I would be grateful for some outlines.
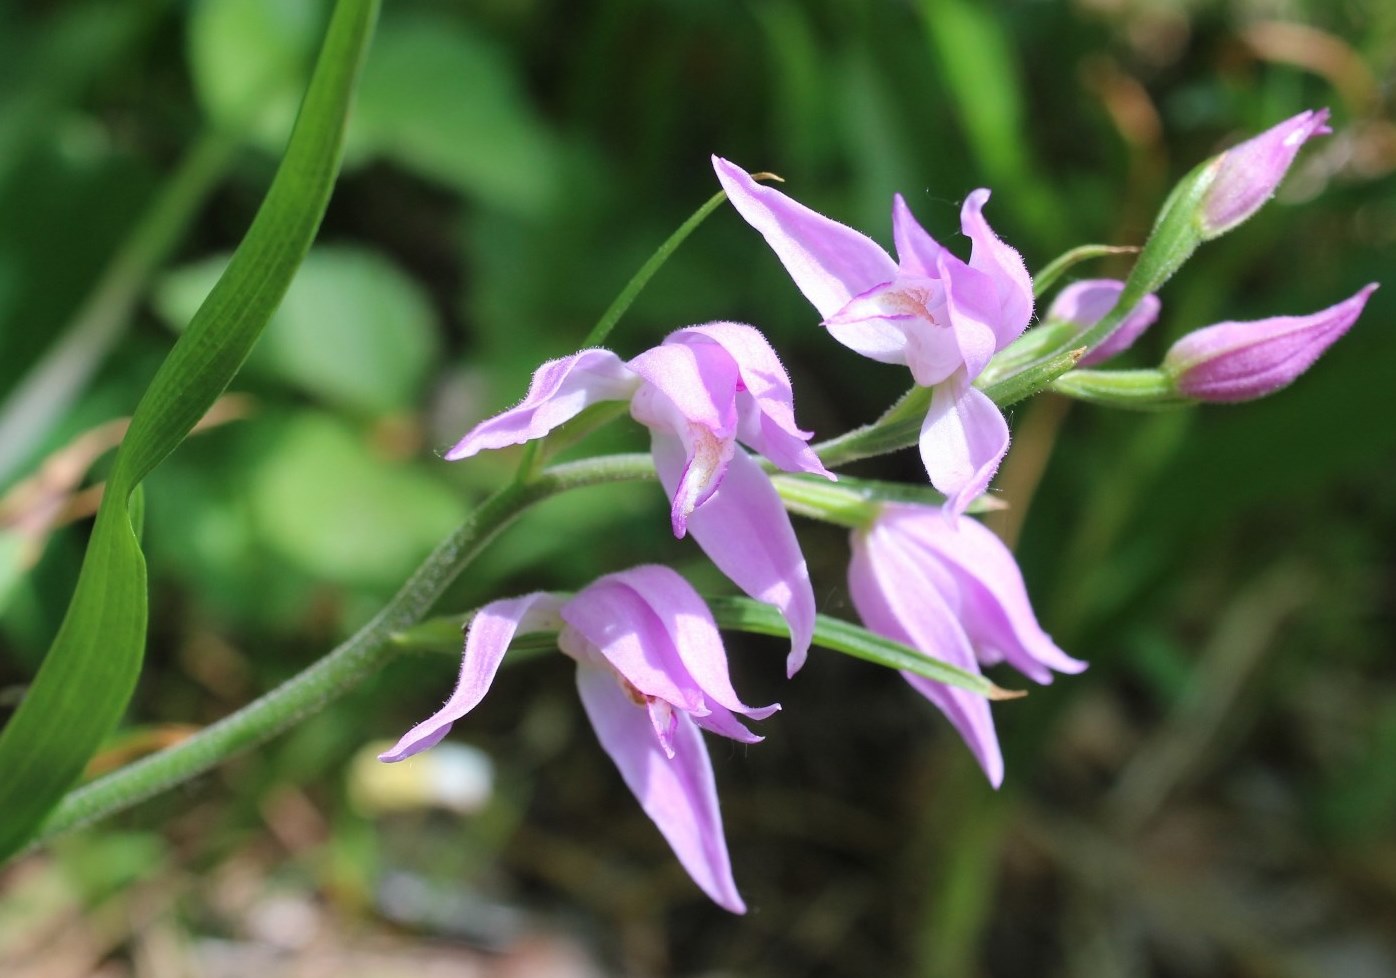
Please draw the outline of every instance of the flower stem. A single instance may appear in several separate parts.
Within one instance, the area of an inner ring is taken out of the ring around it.
[[[726,191],[719,191],[694,212],[651,256],[640,268],[618,295],[583,341],[582,348],[598,346],[603,342],[653,276],[691,233],[718,207],[726,200]]]
[[[593,458],[547,468],[533,480],[513,483],[491,496],[463,524],[428,556],[388,604],[353,636],[287,682],[180,743],[120,769],[70,792],[47,820],[35,842],[41,843],[60,833],[95,822],[205,772],[233,754],[271,739],[308,715],[314,714],[374,673],[401,649],[390,639],[420,621],[444,591],[505,526],[535,504],[566,491],[592,485],[655,478],[653,463],[648,455],[620,454]]]

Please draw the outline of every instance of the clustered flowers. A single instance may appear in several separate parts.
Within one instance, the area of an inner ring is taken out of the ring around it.
[[[765,239],[835,341],[875,361],[904,366],[930,399],[917,444],[929,481],[945,497],[942,506],[880,500],[853,524],[847,584],[856,612],[869,631],[971,675],[1001,662],[1042,685],[1087,667],[1058,648],[1036,620],[1021,573],[1008,547],[966,511],[984,494],[1009,446],[1009,428],[999,407],[974,381],[1029,328],[1034,312],[1033,284],[1020,253],[996,236],[984,216],[989,190],[971,191],[960,214],[970,254],[964,259],[926,233],[899,194],[891,205],[896,260],[866,235],[811,210],[726,160],[713,157],[715,172],[733,207]],[[780,612],[790,632],[789,676],[801,670],[817,630],[814,592],[796,533],[769,470],[835,479],[796,422],[791,381],[769,341],[751,324],[713,322],[686,327],[627,361],[608,349],[586,349],[539,366],[521,403],[476,425],[445,456],[452,460],[541,439],[598,402],[621,401],[650,434],[654,470],[670,502],[670,526],[676,538],[690,536],[737,588]],[[705,600],[672,568],[644,565],[604,576],[573,595],[540,592],[487,604],[470,619],[457,688],[442,708],[406,733],[381,759],[397,762],[432,746],[482,700],[516,634],[555,631],[559,648],[577,664],[577,690],[600,743],[695,883],[721,907],[744,912],[731,869],[704,731],[749,745],[761,740],[745,723],[769,718],[780,706],[748,707],[733,689],[721,635]],[[1156,289],[1198,243],[1239,225],[1270,197],[1304,141],[1328,130],[1324,111],[1303,113],[1203,164],[1192,176],[1191,210],[1159,219],[1184,222],[1179,255],[1152,259],[1163,272],[1143,290],[1109,278],[1078,280],[1060,290],[1035,331],[1089,347],[1076,352],[1081,367],[1095,367],[1126,350],[1161,314]],[[1174,401],[1236,401],[1268,394],[1291,382],[1355,322],[1375,284],[1315,315],[1222,323],[1187,334],[1169,350],[1154,378]],[[1003,762],[988,701],[984,695],[907,672],[906,681],[949,719],[995,787],[1003,780]]]

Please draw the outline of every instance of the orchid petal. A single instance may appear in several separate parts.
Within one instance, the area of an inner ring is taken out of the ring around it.
[[[1008,447],[1009,435],[1007,425],[999,409],[989,397],[971,385],[961,372],[947,382],[934,388],[930,409],[922,426],[919,444],[921,456],[932,485],[947,496],[946,511],[955,515],[962,514],[970,502],[985,491]]]
[[[1053,670],[1071,675],[1087,669],[1087,664],[1064,653],[1041,628],[1031,606],[1022,574],[1011,552],[994,533],[974,519],[957,520],[953,527],[941,519],[929,518],[918,508],[907,506],[887,506],[882,514],[889,528],[927,549],[934,559],[945,561],[954,571],[962,602],[961,619],[984,664],[999,658],[1038,683],[1051,683]]]
[[[562,598],[546,592],[536,592],[521,597],[491,602],[479,610],[471,620],[465,642],[460,673],[456,688],[444,706],[430,717],[410,729],[393,748],[378,757],[385,762],[399,761],[437,744],[451,728],[452,724],[478,705],[488,690],[515,633],[558,629],[561,625],[559,614]]]
[[[637,594],[652,611],[666,630],[668,643],[676,652],[684,668],[707,699],[729,710],[738,712],[757,720],[764,719],[779,710],[779,704],[761,708],[749,707],[741,701],[731,684],[727,658],[720,633],[707,605],[694,588],[675,571],[663,565],[642,565],[601,579],[623,584]]]
[[[671,524],[675,537],[682,538],[686,534],[689,515],[711,497],[721,483],[735,448],[737,422],[736,391],[740,376],[734,361],[719,346],[666,343],[642,353],[631,361],[632,368],[646,381],[632,401],[631,415],[657,433],[677,437],[683,444],[686,462],[682,475],[671,493]]]
[[[1032,318],[1033,304],[1032,281],[1020,253],[1002,241],[992,230],[981,212],[990,195],[990,190],[981,188],[968,195],[962,207],[961,220],[962,231],[973,241],[969,266],[988,275],[995,284],[1001,314],[993,320],[1000,350],[1022,333]]]
[[[940,259],[940,272],[944,283],[946,315],[960,359],[965,367],[968,379],[973,380],[986,366],[998,347],[996,328],[999,314],[997,293],[990,277],[972,268],[946,252]],[[909,357],[915,375],[917,362]],[[926,387],[932,384],[917,380]]]
[[[893,227],[894,241],[901,273],[935,278],[938,274],[937,269],[940,256],[946,250],[917,221],[902,195],[898,193],[894,196],[893,211]]]
[[[867,236],[805,207],[777,190],[756,183],[745,170],[714,155],[713,167],[732,204],[746,221],[762,234],[801,291],[824,318],[833,315],[855,296],[880,283],[891,281],[898,269],[886,252]]]
[[[788,515],[767,474],[744,452],[736,451],[719,490],[689,517],[688,528],[711,561],[745,593],[780,610],[790,629],[792,645],[787,661],[788,674],[794,676],[805,660],[813,634],[815,610],[813,593],[806,564]],[[676,489],[685,463],[679,443],[656,432],[652,438],[653,457],[661,484],[671,493]]]
[[[927,655],[976,674],[980,668],[955,612],[941,594],[946,582],[932,579],[933,568],[904,554],[895,536],[877,527],[855,534],[848,578],[851,598],[864,624],[876,633],[918,649]],[[903,671],[908,682],[944,713],[960,734],[994,787],[1003,783],[1003,760],[987,698]]]
[[[664,344],[716,344],[731,358],[738,370],[740,382],[736,398],[740,439],[785,471],[804,471],[834,479],[807,444],[812,433],[799,428],[794,418],[793,393],[789,377],[774,350],[758,330],[746,324],[730,322],[714,322],[681,329],[667,337]]]
[[[655,608],[646,598],[615,575],[608,575],[588,586],[561,607],[561,619],[586,640],[615,671],[641,695],[663,700],[688,712],[705,712],[703,692],[684,665],[668,631]]]
[[[535,371],[528,393],[518,405],[480,423],[464,436],[444,457],[450,461],[465,459],[481,451],[521,444],[543,437],[593,404],[608,400],[629,400],[641,382],[612,351],[601,349],[587,349],[573,355],[546,362]]]
[[[707,749],[693,721],[685,715],[675,714],[671,742],[673,758],[666,757],[654,734],[646,711],[634,704],[607,671],[579,665],[576,681],[583,705],[602,746],[614,761],[623,779],[668,842],[681,864],[700,888],[719,905],[734,913],[745,913],[745,906],[735,885],[724,835],[712,767]]]

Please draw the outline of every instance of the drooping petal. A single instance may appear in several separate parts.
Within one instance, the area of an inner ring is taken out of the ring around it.
[[[492,602],[481,608],[471,620],[465,642],[460,673],[456,688],[444,706],[430,717],[410,729],[392,749],[380,755],[379,759],[388,762],[399,761],[435,745],[446,735],[453,723],[474,708],[486,694],[514,635],[520,632],[552,630],[562,627],[558,612],[563,601],[559,596],[545,592],[537,592],[520,597]]]
[[[1111,279],[1088,279],[1075,282],[1063,288],[1053,301],[1045,320],[1071,323],[1083,332],[1101,320],[1114,306],[1124,288],[1123,281]],[[1079,365],[1085,367],[1097,365],[1128,349],[1157,319],[1161,305],[1157,296],[1150,293],[1133,308],[1105,341],[1089,352],[1080,360]]]
[[[518,405],[478,424],[443,456],[450,461],[465,459],[481,451],[521,444],[544,436],[593,404],[608,400],[629,400],[641,382],[612,351],[601,349],[587,349],[573,355],[546,362],[535,371],[528,393]]]
[[[692,719],[676,713],[671,741],[673,758],[666,757],[655,736],[646,711],[631,701],[608,671],[579,665],[576,681],[583,705],[602,746],[615,762],[625,783],[657,826],[692,879],[716,903],[735,914],[746,912],[733,878],[719,808],[714,776],[708,751]]]
[[[780,709],[778,704],[762,708],[749,707],[741,701],[732,686],[723,641],[707,604],[688,582],[670,567],[659,565],[643,565],[602,578],[626,585],[647,604],[666,630],[668,641],[694,682],[710,702],[758,720],[766,718]]]
[[[703,346],[675,343],[654,347],[630,361],[632,368],[647,381],[632,399],[631,415],[658,435],[676,438],[682,443],[686,461],[681,477],[671,491],[671,524],[675,537],[682,538],[687,532],[688,517],[718,489],[733,454],[738,421],[736,395],[740,376],[733,360],[715,343]]]
[[[880,283],[889,281],[896,275],[896,265],[882,248],[863,234],[815,212],[772,188],[756,183],[744,169],[714,155],[712,165],[734,208],[764,237],[804,295],[824,318],[832,315],[855,296]]]
[[[901,273],[933,278],[937,276],[939,259],[944,249],[917,221],[902,195],[894,194],[893,213],[894,240]]]
[[[990,190],[980,188],[968,195],[962,207],[961,222],[962,231],[972,240],[970,267],[987,274],[994,282],[1001,311],[994,328],[1000,350],[1019,336],[1031,320],[1034,302],[1031,277],[1019,252],[1002,241],[992,230],[983,216],[982,211],[990,196]]]
[[[793,393],[789,377],[774,350],[758,330],[746,324],[730,322],[714,322],[681,329],[667,337],[664,344],[716,344],[731,358],[738,370],[740,383],[737,393],[738,433],[741,440],[785,471],[804,471],[834,479],[807,445],[812,433],[799,428],[794,418]]]
[[[709,714],[701,716],[692,716],[693,721],[702,729],[743,743],[750,744],[761,742],[764,738],[751,732],[737,719],[733,712],[714,704]],[[762,717],[752,717],[758,720]]]
[[[848,578],[851,598],[864,624],[876,633],[905,644],[966,671],[979,672],[978,662],[954,611],[941,590],[946,585],[934,577],[933,568],[906,556],[893,535],[881,532],[877,526],[854,535]],[[1003,778],[1003,760],[987,698],[903,671],[905,679],[944,713],[960,734],[994,787],[999,787]]]
[[[645,598],[615,575],[607,575],[585,588],[560,608],[561,619],[585,639],[618,674],[643,696],[655,697],[689,712],[705,712],[703,692],[685,666],[663,621]],[[568,645],[564,645],[564,651],[572,652]]]
[[[792,645],[787,661],[787,673],[792,676],[804,663],[813,634],[815,606],[808,570],[786,510],[768,476],[750,457],[740,450],[734,454],[720,489],[689,517],[688,527],[697,543],[720,570],[748,595],[780,610],[790,628]],[[685,464],[681,445],[657,432],[652,437],[652,448],[659,481],[671,494],[677,486]]]
[[[962,603],[961,619],[981,661],[987,664],[1000,658],[1034,681],[1045,684],[1052,682],[1052,670],[1075,675],[1088,666],[1064,653],[1041,628],[1033,611],[1021,572],[1011,552],[994,533],[974,519],[964,518],[950,525],[932,510],[913,506],[886,506],[881,517],[889,532],[897,532],[926,549],[927,559],[944,561],[954,572]]]
[[[932,485],[947,496],[946,511],[958,515],[987,488],[1008,448],[1009,436],[1007,425],[999,409],[989,397],[972,386],[963,374],[958,374],[945,383],[934,388],[930,408],[922,427],[919,443],[921,456]]]

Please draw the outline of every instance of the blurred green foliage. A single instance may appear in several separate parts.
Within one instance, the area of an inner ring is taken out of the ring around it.
[[[1092,670],[996,710],[1008,757],[1008,787],[995,796],[980,782],[947,724],[889,675],[817,657],[792,686],[779,685],[779,643],[733,641],[739,688],[786,703],[759,748],[717,760],[738,881],[758,914],[728,921],[697,899],[580,724],[566,669],[546,657],[508,671],[486,705],[453,735],[490,750],[501,771],[496,802],[478,819],[364,814],[344,799],[345,766],[366,740],[394,736],[445,696],[455,664],[413,659],[187,798],[161,798],[121,820],[139,836],[102,828],[56,847],[66,867],[94,866],[91,901],[166,845],[197,868],[230,863],[271,830],[299,888],[315,888],[349,917],[371,914],[374,881],[398,869],[521,905],[584,907],[588,941],[625,973],[1030,975],[1365,975],[1353,961],[1396,962],[1395,736],[1396,429],[1386,423],[1396,371],[1396,123],[1396,6],[1385,2],[726,0],[705,4],[612,0],[395,0],[385,9],[350,132],[349,160],[316,249],[238,385],[253,411],[194,438],[149,481],[147,528],[153,587],[151,658],[131,724],[208,723],[308,663],[365,618],[467,508],[512,472],[514,454],[446,466],[437,456],[476,419],[519,398],[539,360],[571,351],[636,267],[715,187],[708,154],[781,173],[799,199],[887,242],[894,191],[953,248],[959,199],[989,185],[988,219],[1037,268],[1074,243],[1139,243],[1173,179],[1218,148],[1309,106],[1331,105],[1336,133],[1308,148],[1275,203],[1192,260],[1163,292],[1164,318],[1127,361],[1147,366],[1182,332],[1216,321],[1319,310],[1373,280],[1385,282],[1352,332],[1288,392],[1256,404],[1143,417],[1035,400],[1012,417],[1017,445],[999,485],[1024,522],[1018,550],[1044,624]],[[2,494],[80,433],[126,413],[246,226],[279,153],[327,8],[315,1],[47,2],[0,9],[0,421],[12,392],[55,349],[180,160],[211,131],[235,140],[208,192],[190,203],[191,230],[148,273],[83,388],[0,483]],[[801,423],[829,436],[875,416],[905,384],[904,374],[835,349],[765,246],[735,215],[720,209],[665,267],[611,339],[628,356],[692,321],[753,321],[772,337],[794,375]],[[705,586],[720,586],[689,545],[668,539],[657,491],[621,486],[558,500],[503,536],[442,610],[536,587],[566,588],[640,560],[673,561]],[[26,683],[67,602],[87,529],[81,522],[45,530],[42,560],[0,526],[0,688]],[[802,527],[823,611],[848,615],[841,533]],[[288,841],[268,813],[296,785],[328,826],[309,842]],[[858,474],[920,479],[914,453],[860,465]],[[1281,884],[1317,910],[1298,917],[1258,895]],[[641,437],[622,422],[587,446],[636,447]],[[1038,484],[1027,461],[1052,453]]]

